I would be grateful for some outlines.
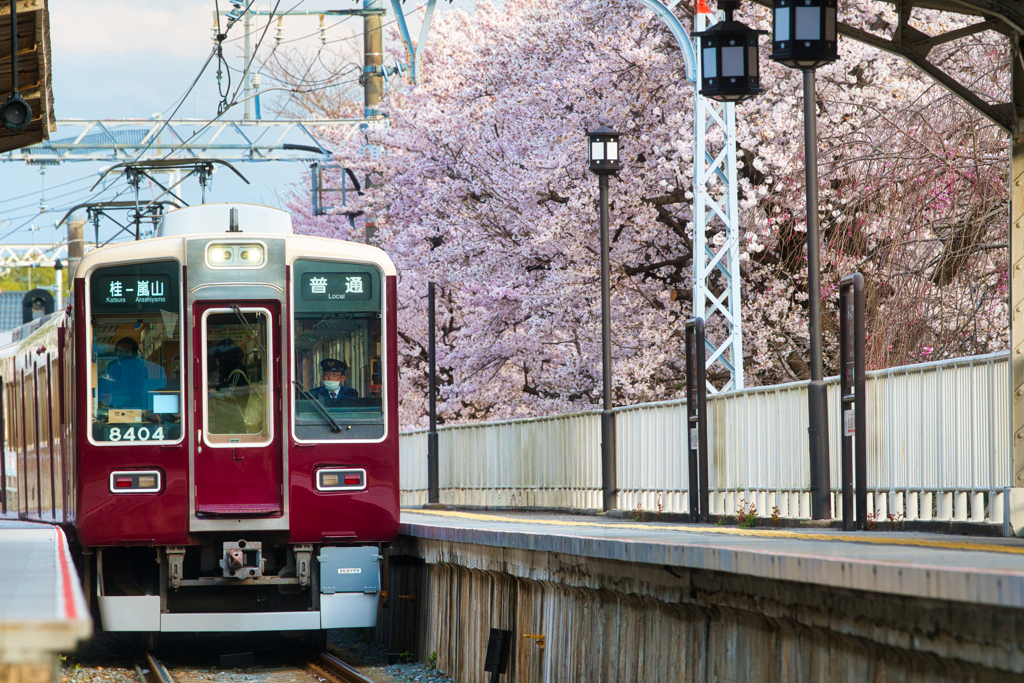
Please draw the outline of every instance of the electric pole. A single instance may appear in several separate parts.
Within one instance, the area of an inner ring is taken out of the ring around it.
[[[373,118],[379,116],[379,104],[383,93],[382,48],[382,33],[381,29],[382,17],[385,11],[380,0],[363,0],[364,38],[364,63],[363,74],[364,96],[364,118]]]

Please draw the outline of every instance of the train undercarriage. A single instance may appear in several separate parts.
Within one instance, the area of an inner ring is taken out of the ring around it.
[[[98,608],[103,630],[157,632],[297,631],[375,626],[380,595],[383,554],[379,546],[323,546],[287,544],[268,537],[217,539],[202,545],[167,547],[146,547],[136,546],[97,548],[86,552],[87,584]]]

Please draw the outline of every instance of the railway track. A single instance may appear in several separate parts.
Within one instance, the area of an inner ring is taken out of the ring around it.
[[[257,668],[246,671],[246,680],[255,680],[261,683],[340,683],[380,683],[366,676],[333,654],[324,651],[308,658],[299,667],[265,668]],[[141,664],[136,664],[135,669],[141,683],[206,683],[223,680],[220,675],[224,673],[212,674],[209,670],[195,669],[180,669],[170,670],[149,652],[146,656],[147,669],[143,669]]]
[[[352,667],[334,655],[326,652],[320,652],[316,658],[307,664],[310,668],[323,669],[330,673],[332,676],[342,683],[375,683],[372,679],[368,678]]]
[[[149,666],[148,670],[144,670],[140,664],[135,664],[135,670],[140,679],[140,683],[176,683],[168,670],[150,653],[146,653],[146,664]]]

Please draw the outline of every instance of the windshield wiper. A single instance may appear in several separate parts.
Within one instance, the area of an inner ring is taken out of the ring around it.
[[[321,416],[327,420],[331,427],[332,432],[339,433],[342,431],[341,426],[334,420],[325,407],[317,398],[307,391],[298,379],[294,379],[293,382],[304,397],[312,402],[314,407]]]
[[[241,311],[239,306],[234,304],[229,307],[235,314],[252,341],[256,344],[259,349],[263,354],[266,359],[267,353],[258,333],[248,322]]]

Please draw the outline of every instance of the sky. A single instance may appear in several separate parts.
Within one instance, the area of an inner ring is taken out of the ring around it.
[[[49,0],[54,106],[57,119],[108,119],[168,117],[198,74],[212,47],[214,0],[176,0],[172,3],[153,0]],[[0,162],[0,244],[51,243],[65,239],[65,227],[53,227],[74,204],[110,198],[128,186],[122,179],[114,182],[106,193],[89,190],[109,163],[77,162],[42,168],[19,162]],[[205,201],[240,201],[282,206],[294,189],[306,185],[301,162],[238,163],[238,168],[252,183],[248,186],[228,172],[217,172]],[[175,118],[213,119],[217,114],[218,96],[214,61],[181,104]],[[313,56],[321,47],[318,16],[289,16],[284,19],[281,51],[290,50]],[[357,54],[362,50],[362,19],[326,16],[328,51],[351,45]],[[280,0],[279,10],[311,11],[360,8],[360,0]],[[230,66],[243,69],[241,21],[230,32],[223,51]],[[438,1],[436,11],[443,13],[454,8],[472,11],[475,0]],[[199,184],[187,179],[184,199],[190,203],[200,202]],[[268,54],[276,40],[276,21],[267,32],[261,54]],[[118,229],[109,223],[101,228],[101,242],[113,236]],[[407,17],[414,38],[419,32],[418,12]],[[225,115],[226,119],[242,119],[243,109],[241,103]],[[275,0],[256,0],[252,7],[267,12]],[[65,137],[79,129],[59,128],[50,139]],[[262,104],[263,118],[272,118],[266,96]],[[385,22],[394,21],[389,0],[383,2],[388,11]],[[407,11],[417,6],[417,0],[404,0]],[[222,12],[230,8],[228,0],[219,0]],[[261,88],[275,85],[264,75]],[[127,190],[119,199],[131,198]]]

